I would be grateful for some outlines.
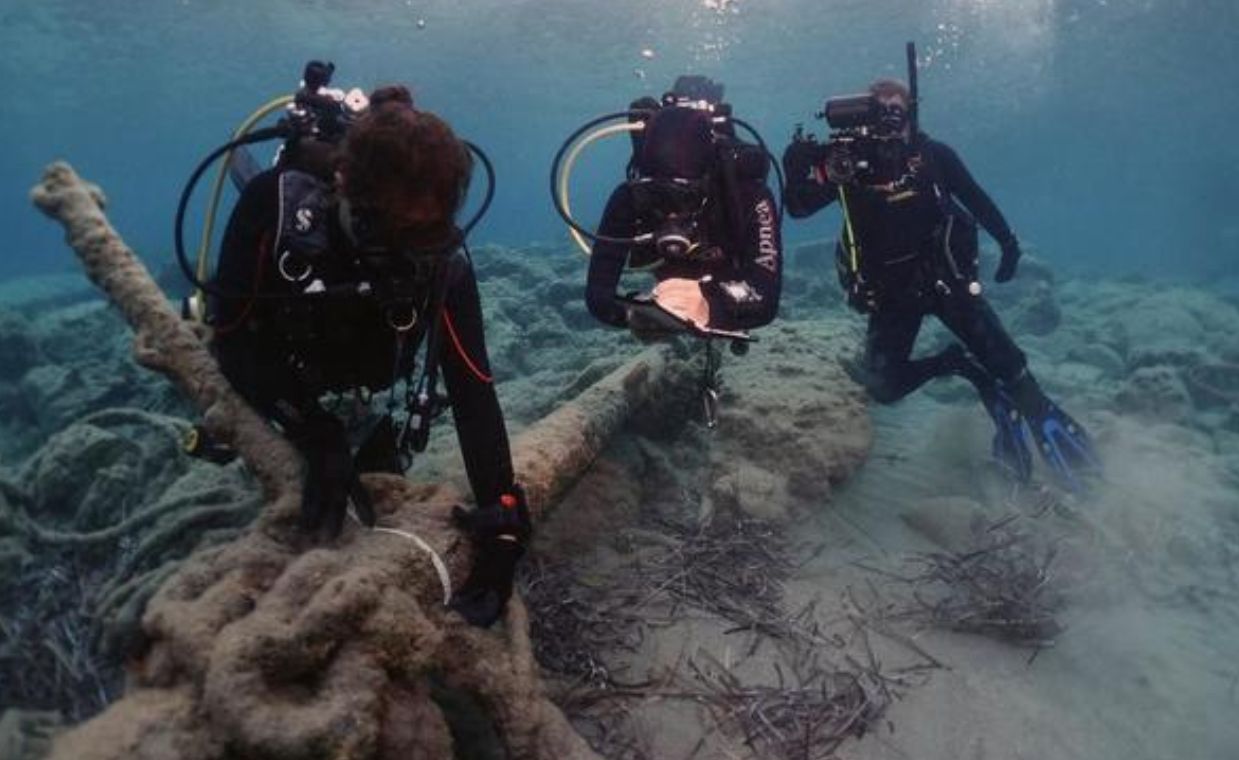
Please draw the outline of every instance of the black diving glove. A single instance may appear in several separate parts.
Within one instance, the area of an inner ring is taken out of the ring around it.
[[[708,275],[702,279],[702,290],[712,305],[717,305],[736,321],[748,322],[763,312],[765,306],[764,300],[759,292],[748,283],[742,280],[723,281]]]
[[[802,139],[791,141],[781,158],[788,184],[795,182],[802,182],[808,179],[815,165],[821,162],[824,147],[818,143]]]
[[[1012,235],[1000,243],[1001,251],[1001,257],[999,266],[995,274],[995,282],[1004,283],[1009,281],[1015,276],[1019,259],[1022,255],[1018,240]]]
[[[489,627],[501,616],[512,592],[515,569],[531,533],[531,523],[523,490],[517,485],[508,493],[502,495],[497,503],[471,511],[456,506],[452,512],[453,520],[459,528],[468,531],[475,545],[475,557],[469,576],[465,583],[453,596],[450,607],[462,615],[470,624],[481,627]]]
[[[323,527],[331,539],[340,535],[351,496],[359,518],[368,527],[374,527],[375,515],[371,500],[361,483],[354,465],[343,423],[333,415],[323,410],[316,410],[308,414],[294,439],[305,460],[301,514],[303,527],[310,532],[316,532]]]
[[[649,344],[669,340],[683,331],[669,329],[666,323],[645,315],[641,310],[628,306],[626,310],[626,326],[634,337],[642,343]],[[630,292],[627,297],[632,298],[638,294]]]

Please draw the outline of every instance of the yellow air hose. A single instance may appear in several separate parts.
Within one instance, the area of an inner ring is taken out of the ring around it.
[[[585,147],[602,138],[621,133],[638,131],[644,128],[644,123],[640,122],[616,124],[602,127],[589,133],[576,143],[568,154],[558,179],[557,188],[559,199],[565,212],[571,217],[571,209],[569,203],[569,185],[570,177],[574,164]],[[580,249],[588,257],[591,253],[591,246],[582,234],[569,225],[569,233]]]
[[[204,221],[203,231],[197,255],[196,276],[200,282],[205,282],[209,275],[208,268],[209,255],[214,226],[233,151],[229,151],[225,156],[213,185]],[[275,98],[260,107],[244,120],[234,132],[231,139],[235,140],[249,133],[257,123],[269,115],[293,102],[294,96],[284,95]],[[202,321],[205,298],[200,289],[196,289],[190,301],[193,305],[191,317],[197,321]]]

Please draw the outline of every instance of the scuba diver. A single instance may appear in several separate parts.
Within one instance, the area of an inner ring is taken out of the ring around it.
[[[661,102],[648,97],[632,102],[629,110],[599,117],[583,125],[565,141],[555,159],[551,175],[552,200],[577,244],[590,258],[585,298],[590,314],[608,325],[628,329],[643,342],[683,334],[704,339],[705,351],[701,391],[706,427],[717,426],[720,357],[715,339],[729,340],[733,354],[743,355],[754,338],[747,331],[771,323],[778,310],[782,277],[781,212],[766,182],[771,167],[778,168],[757,131],[734,115],[723,99],[723,86],[703,76],[680,76]],[[626,179],[611,194],[597,232],[586,229],[573,218],[567,194],[571,168],[582,149],[598,138],[626,132],[630,135],[633,148]],[[649,294],[616,294],[624,268],[651,270],[657,282]],[[737,125],[752,135],[757,144],[745,143],[736,137]]]
[[[799,127],[784,155],[787,212],[796,218],[806,217],[837,200],[845,222],[836,251],[837,268],[850,305],[869,319],[861,362],[844,361],[845,370],[880,404],[895,403],[933,378],[956,375],[973,383],[996,426],[992,449],[995,460],[1019,482],[1028,482],[1033,468],[1027,431],[1056,479],[1071,490],[1082,490],[1082,477],[1100,472],[1100,463],[1085,429],[1046,396],[1027,366],[1026,358],[982,295],[978,278],[977,222],[999,243],[1002,257],[994,278],[1001,284],[1014,278],[1021,254],[1019,243],[1000,211],[950,147],[918,130],[914,47],[908,43],[909,88],[903,82],[880,78],[862,95],[832,98],[821,115],[833,129],[828,143],[819,143]],[[910,358],[924,316],[934,315],[960,340],[931,356]]]
[[[247,178],[225,230],[216,273],[211,282],[194,281],[208,294],[213,350],[226,377],[246,400],[279,427],[305,458],[302,524],[308,532],[339,536],[351,500],[361,523],[374,527],[376,515],[358,474],[365,472],[403,473],[414,451],[424,450],[431,420],[450,403],[471,490],[479,507],[470,513],[457,506],[452,517],[471,534],[477,550],[471,573],[450,604],[472,624],[487,626],[499,617],[511,594],[515,567],[531,534],[530,518],[521,487],[515,483],[508,439],[487,356],[479,294],[464,238],[472,223],[461,229],[454,220],[466,196],[473,165],[470,149],[483,156],[434,114],[415,108],[409,90],[399,85],[380,88],[367,99],[357,90],[351,100],[327,97],[318,103],[300,96],[327,92],[320,63],[307,66],[303,87],[280,128],[268,132],[287,138],[275,167]],[[369,416],[369,428],[354,452],[345,423],[327,402],[368,408],[372,400],[386,399],[386,414]],[[178,251],[188,272],[179,233],[184,203],[199,171],[186,189],[178,216]],[[448,397],[436,388],[441,370]],[[234,149],[259,137],[230,142]]]
[[[748,330],[770,323],[776,315],[780,298],[782,266],[780,211],[766,181],[771,163],[764,144],[752,129],[731,115],[731,107],[722,100],[723,86],[701,76],[681,76],[660,102],[647,97],[634,102],[630,110],[593,120],[565,143],[565,149],[588,128],[612,118],[627,118],[617,131],[629,131],[634,146],[627,179],[612,192],[596,234],[575,223],[566,207],[566,179],[559,177],[560,152],[552,178],[557,206],[583,248],[582,235],[593,239],[585,300],[592,315],[608,325],[628,328],[644,339],[679,330],[701,337],[731,337],[735,351],[742,353]],[[650,269],[658,282],[648,296],[617,296],[616,289],[625,267]],[[760,145],[749,144],[735,137],[736,124],[752,132]],[[618,127],[609,127],[594,134],[606,134]]]

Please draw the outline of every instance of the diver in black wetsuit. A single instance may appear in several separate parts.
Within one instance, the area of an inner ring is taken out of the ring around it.
[[[658,282],[651,296],[662,307],[702,329],[721,331],[744,331],[770,323],[777,313],[781,288],[782,252],[779,211],[766,181],[769,165],[765,151],[736,139],[731,124],[712,115],[722,88],[699,77],[682,77],[660,108],[655,100],[639,101],[633,107],[654,107],[643,131],[634,137],[634,154],[629,180],[618,186],[609,198],[598,232],[601,237],[639,241],[626,243],[598,240],[592,248],[586,292],[587,307],[596,318],[610,325],[629,328],[641,336],[659,329],[644,322],[628,301],[617,297],[616,289],[625,266],[650,268]],[[683,85],[702,81],[713,86],[704,95]]]
[[[863,144],[865,164],[836,145],[825,146],[798,136],[786,150],[783,161],[788,183],[785,198],[788,213],[799,219],[839,200],[846,223],[837,252],[839,271],[851,305],[869,317],[867,335],[862,362],[844,362],[849,372],[880,403],[894,403],[936,377],[959,375],[974,383],[997,426],[993,453],[1021,482],[1030,478],[1032,463],[1023,427],[1026,421],[1048,465],[1073,488],[1081,471],[1095,469],[1096,458],[1085,431],[1046,397],[1027,367],[1026,359],[983,297],[977,278],[977,221],[999,244],[1003,255],[994,279],[1001,284],[1014,278],[1022,251],[1002,214],[950,147],[912,129],[910,93],[901,81],[879,80],[868,90],[877,114],[876,138]],[[933,314],[961,340],[926,358],[909,358],[924,316]]]
[[[479,547],[472,573],[452,603],[472,624],[488,625],[498,617],[511,593],[513,571],[531,531],[521,487],[515,484],[507,434],[488,364],[477,284],[454,218],[464,197],[472,165],[468,151],[443,120],[414,108],[407,89],[397,86],[376,90],[368,112],[345,133],[333,176],[310,173],[294,160],[255,176],[245,187],[227,226],[215,281],[213,305],[213,349],[227,378],[250,403],[279,425],[306,458],[303,522],[307,530],[339,534],[350,497],[362,522],[373,527],[376,516],[357,474],[370,471],[402,472],[409,447],[419,450],[440,402],[435,391],[436,372],[442,371],[470,484],[479,509],[456,513]],[[319,402],[325,394],[355,394],[360,400],[389,389],[401,380],[409,381],[409,420],[401,430],[388,411],[353,455],[343,422]],[[420,344],[427,344],[421,378],[413,377]]]

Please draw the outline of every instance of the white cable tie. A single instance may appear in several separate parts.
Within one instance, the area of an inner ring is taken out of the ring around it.
[[[376,526],[368,529],[372,532],[390,534],[402,537],[411,541],[429,556],[440,581],[444,594],[443,606],[449,606],[452,596],[452,587],[449,573],[445,563],[437,552],[426,542],[414,533],[397,529]],[[354,510],[350,509],[349,514],[360,527],[367,528],[357,516]]]

